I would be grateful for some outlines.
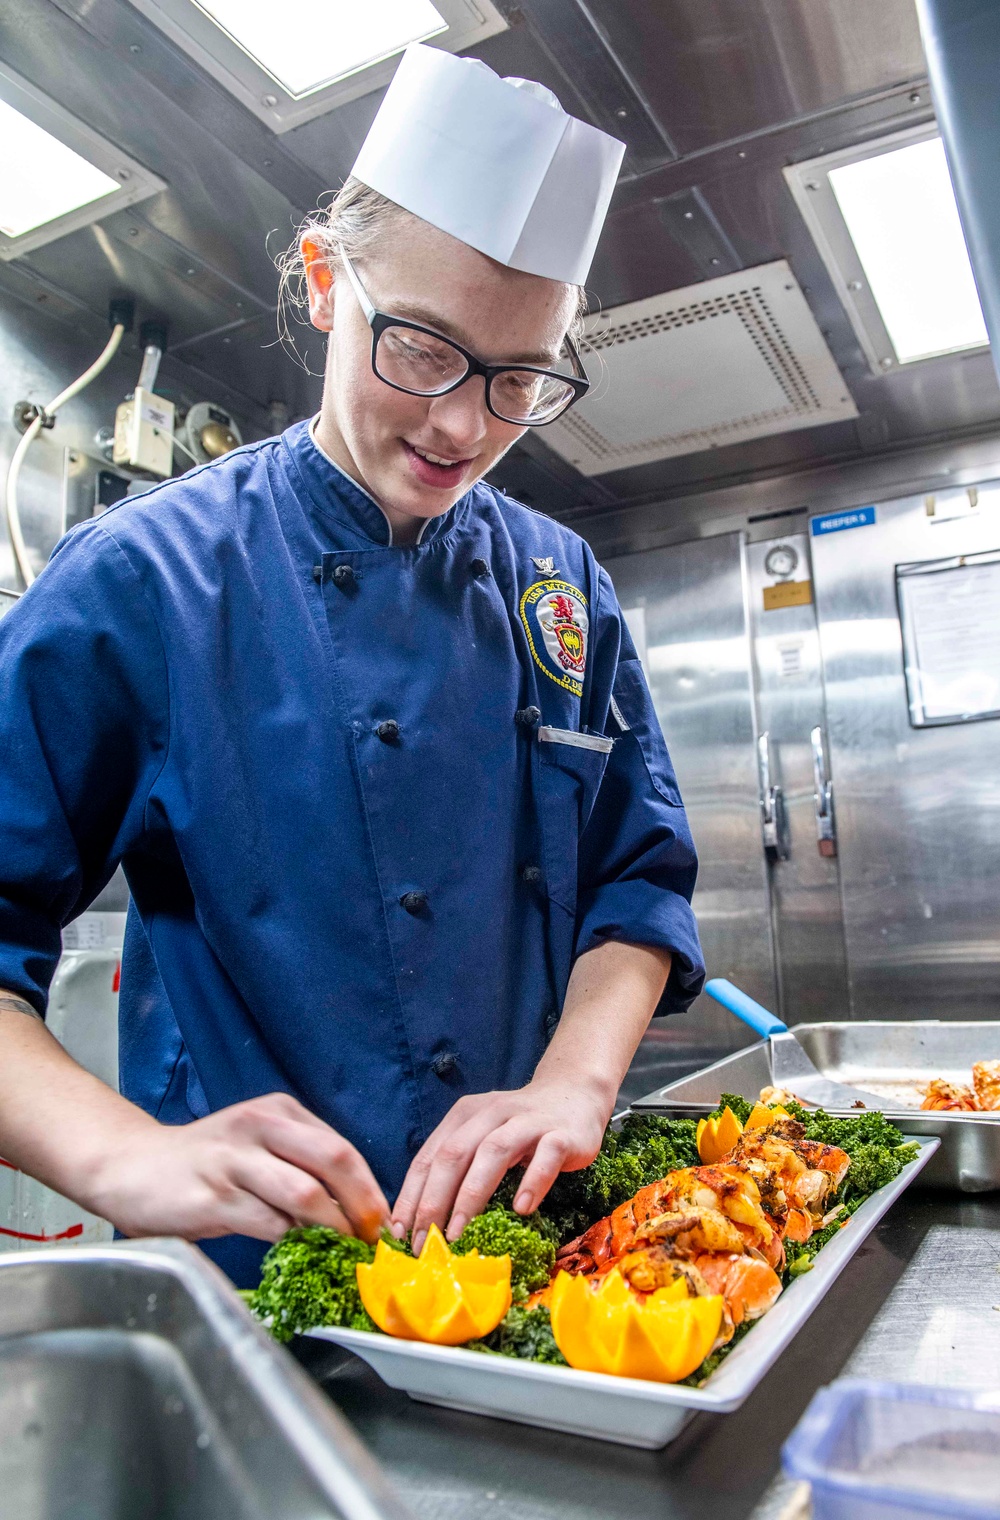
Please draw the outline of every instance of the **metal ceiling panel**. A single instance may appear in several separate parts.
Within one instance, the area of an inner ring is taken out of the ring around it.
[[[679,153],[686,154],[835,106],[845,100],[923,77],[925,68],[913,0],[707,0],[662,0],[653,6],[646,0],[587,0],[590,10]]]
[[[589,325],[587,347],[590,371],[600,366],[599,381],[580,405],[546,429],[546,442],[588,476],[767,435],[854,417],[857,411],[786,261],[777,262],[608,311]]]

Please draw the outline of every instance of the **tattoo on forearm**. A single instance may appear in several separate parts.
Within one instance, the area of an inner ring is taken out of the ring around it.
[[[33,1006],[24,999],[9,993],[0,992],[0,1013],[11,1012],[19,1013],[40,1020],[41,1016]]]

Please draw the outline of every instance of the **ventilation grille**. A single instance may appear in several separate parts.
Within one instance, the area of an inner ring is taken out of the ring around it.
[[[793,429],[856,417],[857,410],[788,264],[778,262],[610,310],[591,322],[586,343],[593,389],[584,401],[545,431],[545,441],[583,473],[592,475]]]

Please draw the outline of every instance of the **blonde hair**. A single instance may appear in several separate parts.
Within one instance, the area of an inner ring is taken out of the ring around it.
[[[308,216],[299,227],[293,244],[275,259],[279,280],[277,316],[280,341],[308,371],[308,364],[296,347],[292,324],[303,322],[308,311],[308,297],[306,272],[302,251],[303,239],[311,240],[321,248],[330,264],[337,263],[340,248],[353,260],[361,257],[403,220],[414,215],[357,179],[350,177],[327,205]],[[576,286],[577,302],[568,335],[579,345],[582,341],[589,300],[582,286]]]

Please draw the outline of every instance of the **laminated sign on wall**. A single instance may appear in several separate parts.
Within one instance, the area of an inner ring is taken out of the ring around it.
[[[911,724],[915,727],[960,723],[1000,717],[1000,550],[991,552],[896,566],[896,581]]]

